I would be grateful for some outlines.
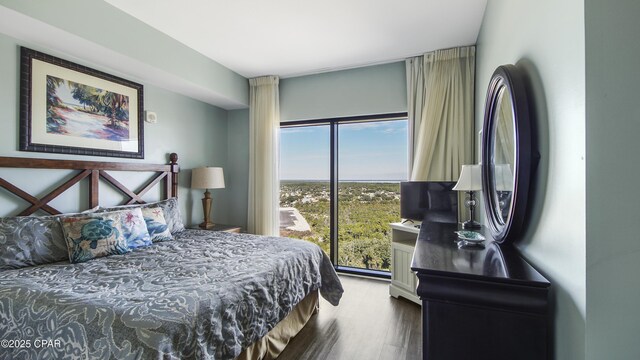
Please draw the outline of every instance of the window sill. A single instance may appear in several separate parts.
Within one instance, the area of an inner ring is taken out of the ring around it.
[[[380,278],[387,279],[391,279],[391,273],[387,271],[368,269],[364,269],[345,266],[336,266],[335,268],[338,273],[342,273],[358,275],[362,276]]]

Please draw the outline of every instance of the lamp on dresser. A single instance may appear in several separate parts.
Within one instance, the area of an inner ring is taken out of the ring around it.
[[[468,197],[466,203],[467,207],[469,207],[470,219],[462,224],[464,229],[478,229],[481,227],[479,223],[474,220],[474,212],[476,204],[474,197],[474,191],[482,190],[481,165],[462,165],[462,168],[459,179],[453,190],[460,191],[464,191],[468,193]]]
[[[200,167],[192,170],[192,178],[191,187],[195,189],[205,189],[204,196],[202,200],[204,219],[204,221],[198,226],[203,229],[212,229],[215,225],[210,219],[210,215],[212,204],[212,198],[209,189],[225,188],[223,169],[220,167]]]

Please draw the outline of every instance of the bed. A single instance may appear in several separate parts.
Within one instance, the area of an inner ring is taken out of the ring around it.
[[[160,241],[117,254],[72,264],[68,260],[0,270],[0,338],[3,342],[0,359],[26,358],[151,359],[254,359],[275,357],[318,309],[318,293],[333,305],[337,305],[342,294],[342,286],[327,256],[314,244],[292,239],[185,229],[167,214],[168,223],[174,227],[172,241]],[[30,215],[41,209],[53,215],[59,213],[48,202],[70,187],[70,182],[88,179],[88,209],[98,205],[100,183],[107,183],[126,194],[128,204],[144,203],[142,197],[153,185],[164,185],[164,204],[176,204],[178,171],[177,156],[172,154],[170,165],[157,165],[126,163],[103,163],[57,160],[34,160],[0,158],[0,167],[22,167],[75,169],[76,175],[40,199],[26,193],[0,176],[0,186],[30,203],[20,215]],[[129,190],[108,172],[123,171],[152,171],[155,176],[138,191]],[[0,233],[0,247],[7,237]]]

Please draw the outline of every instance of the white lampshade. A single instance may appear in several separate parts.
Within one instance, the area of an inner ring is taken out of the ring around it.
[[[192,171],[192,178],[191,187],[197,189],[208,189],[225,188],[223,169],[220,167],[202,167],[198,168],[194,168]]]
[[[462,165],[461,173],[458,181],[453,190],[460,191],[477,191],[482,190],[481,169],[481,165]]]

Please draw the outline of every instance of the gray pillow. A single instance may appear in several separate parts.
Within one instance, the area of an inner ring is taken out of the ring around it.
[[[56,262],[69,259],[66,245],[60,224],[55,216],[34,217],[25,216],[23,217],[8,217],[0,218],[0,270],[13,269]]]
[[[129,207],[140,207],[142,208],[159,206],[163,209],[163,214],[169,230],[171,234],[183,231],[185,227],[182,221],[177,198],[176,197],[152,203],[142,204],[124,205],[105,208],[100,208],[99,212],[118,210]]]
[[[58,219],[62,217],[90,213],[96,211],[97,207],[78,213],[73,213],[43,216],[28,216],[0,217],[0,270],[14,269],[68,260],[67,248],[62,229]]]

